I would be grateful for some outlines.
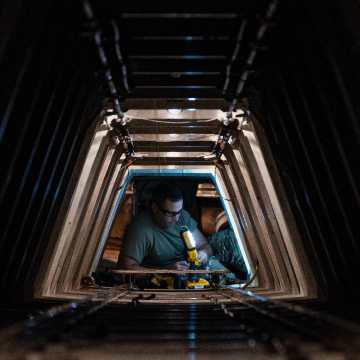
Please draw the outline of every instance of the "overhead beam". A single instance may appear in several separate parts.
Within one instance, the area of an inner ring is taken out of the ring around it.
[[[108,1],[104,7],[103,2],[94,2],[94,8],[100,15],[105,16],[108,14],[116,15],[130,18],[129,14],[157,14],[218,14],[221,16],[223,14],[240,14],[243,12],[257,14],[259,4],[258,1],[248,0],[238,1],[240,0],[227,0],[226,2],[222,2],[205,0],[196,0],[196,3],[192,0],[184,0],[180,2],[172,1],[149,2],[148,0],[137,0],[136,2],[126,1]]]
[[[220,123],[217,127],[213,127],[199,126],[190,128],[185,126],[179,127],[181,126],[172,126],[170,125],[166,127],[148,126],[142,125],[144,126],[133,126],[129,125],[127,126],[131,134],[208,134],[213,135],[218,134],[221,128]]]
[[[167,72],[162,73],[154,72],[155,73],[147,72],[142,73],[138,73],[135,77],[132,73],[132,76],[137,85],[136,86],[137,89],[143,89],[146,87],[153,87],[156,89],[163,87],[165,83],[168,88],[184,88],[184,87],[192,89],[196,86],[198,88],[202,88],[209,89],[209,86],[213,86],[210,88],[214,88],[217,86],[222,86],[224,76],[218,75],[211,75],[203,74],[194,76],[190,75],[180,75],[180,73],[174,72],[170,74]]]
[[[205,19],[213,18],[217,19],[222,18],[227,18],[225,19],[234,18],[238,18],[238,14],[234,13],[222,13],[224,14],[218,13],[125,13],[120,15],[123,18],[183,18],[187,19],[192,18],[198,19],[199,18],[207,18]]]
[[[160,152],[158,151],[165,152],[208,152],[212,150],[214,142],[210,141],[170,141],[166,142],[144,141],[135,141],[134,143],[136,152]]]
[[[173,120],[173,124],[171,119],[165,119],[150,121],[134,119],[126,125],[129,130],[131,134],[218,134],[223,125],[217,120],[206,122],[198,122],[192,119],[191,120],[185,119],[179,119]],[[183,123],[185,124],[176,124],[176,122]],[[159,121],[166,121],[169,123],[163,122]],[[186,123],[187,120],[190,123]]]
[[[224,96],[220,88],[163,88],[164,89],[158,88],[134,88],[129,95],[129,98],[138,99],[169,99],[184,100],[190,97],[196,98],[213,99],[220,99],[222,100]],[[174,73],[178,71],[177,69],[174,69]]]
[[[189,92],[186,97],[173,99],[168,96],[166,99],[156,98],[146,98],[140,99],[132,98],[128,98],[120,102],[122,107],[123,108],[128,110],[132,109],[136,110],[145,109],[166,109],[173,108],[186,109],[190,108],[203,109],[223,109],[225,112],[231,104],[230,102],[226,101],[222,98],[216,98],[204,99],[193,96],[190,97]],[[188,99],[191,98],[197,99],[194,102]],[[240,103],[239,106],[240,109]]]
[[[160,68],[162,71],[173,72],[181,72],[194,71],[198,72],[207,71],[219,71],[224,64],[224,58],[218,59],[184,59],[176,61],[172,61],[171,59],[152,59],[130,59],[130,63],[137,71],[144,72],[159,71]]]
[[[131,48],[131,54],[133,55],[154,54],[152,55],[168,54],[169,47],[171,47],[171,55],[178,55],[199,55],[199,44],[201,44],[201,55],[217,55],[228,54],[229,50],[235,47],[236,43],[235,39],[222,40],[222,38],[218,39],[205,38],[201,40],[187,41],[183,38],[172,37],[171,39],[157,40],[137,40],[133,38],[123,39],[121,46]],[[223,72],[223,69],[219,69],[215,72]],[[186,47],[186,51],[184,51],[184,44]]]
[[[201,158],[179,157],[165,157],[167,158],[161,157],[163,158],[148,158],[136,159],[135,165],[138,166],[138,165],[143,166],[151,166],[166,165],[170,166],[174,165],[179,166],[184,165],[182,166],[187,166],[191,165],[196,166],[207,166],[212,165],[212,162],[208,160]]]

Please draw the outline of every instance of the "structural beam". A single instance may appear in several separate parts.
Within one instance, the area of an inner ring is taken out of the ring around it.
[[[210,152],[213,146],[213,142],[209,141],[170,141],[166,142],[144,141],[134,141],[135,148],[135,152],[196,152]]]

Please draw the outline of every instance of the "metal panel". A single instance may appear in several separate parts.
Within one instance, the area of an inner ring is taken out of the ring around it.
[[[287,37],[292,40],[288,47],[272,53],[269,59],[269,68],[262,71],[262,88],[267,105],[265,110],[268,114],[261,118],[291,204],[295,217],[313,264],[318,258],[330,290],[330,296],[336,298],[342,297],[340,289],[352,288],[354,293],[358,293],[359,285],[359,278],[353,276],[360,260],[359,243],[360,229],[358,222],[360,214],[358,164],[360,148],[359,125],[360,110],[357,98],[359,91],[359,76],[355,59],[349,46],[349,39],[358,39],[358,34],[348,33],[346,28],[340,28],[335,25],[338,19],[338,8],[334,1],[329,7],[322,1],[306,2],[304,7],[282,8],[287,12],[288,18],[283,20],[278,30],[282,37],[287,30]],[[312,13],[312,20],[309,19],[307,11]]]
[[[84,134],[94,117],[93,108],[99,106],[98,102],[87,102],[94,91],[94,86],[89,81],[89,66],[87,62],[89,46],[78,39],[68,42],[64,25],[55,28],[52,23],[65,14],[63,9],[52,2],[38,2],[30,4],[28,1],[23,7],[28,11],[26,18],[21,10],[17,15],[12,8],[6,16],[20,16],[10,29],[11,41],[7,42],[6,50],[3,54],[0,73],[2,86],[0,111],[1,131],[0,142],[1,174],[0,184],[1,226],[3,230],[0,242],[0,270],[2,274],[1,287],[8,289],[6,294],[17,293],[17,298],[21,299],[25,282],[29,280],[29,289],[33,286],[50,234],[82,143]]]

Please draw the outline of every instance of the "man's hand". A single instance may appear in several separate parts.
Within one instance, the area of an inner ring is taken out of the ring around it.
[[[179,271],[189,270],[189,263],[185,261],[181,261],[170,265],[169,268],[169,269],[174,270],[181,270]]]
[[[204,250],[199,250],[198,253],[198,257],[197,257],[200,263],[199,264],[199,265],[203,265],[207,263],[209,259],[209,257],[207,253],[208,252],[202,251]]]
[[[201,232],[197,229],[193,232],[193,236],[195,240],[198,256],[198,260],[200,261],[200,265],[203,265],[207,263],[209,259],[213,254],[213,251],[210,245],[205,238]]]

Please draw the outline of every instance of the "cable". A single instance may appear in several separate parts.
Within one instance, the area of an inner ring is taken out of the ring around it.
[[[194,122],[208,122],[212,121],[217,120],[217,118],[200,120],[184,121],[167,121],[151,119],[144,118],[127,115],[127,117],[132,119],[136,119],[153,122],[158,123],[177,124],[186,124]]]
[[[208,122],[216,120],[219,120],[217,118],[213,118],[211,119],[197,120],[194,121],[198,122]]]
[[[127,72],[125,63],[121,54],[120,45],[120,32],[117,24],[115,20],[111,19],[110,22],[113,27],[114,31],[115,43],[115,50],[122,69],[124,88],[125,86],[126,91],[130,91],[127,79]]]
[[[255,279],[258,273],[259,267],[259,262],[260,261],[256,260],[256,264],[254,273],[250,280],[241,288],[241,290],[245,290]]]
[[[139,137],[140,139],[147,140],[147,139],[136,134],[133,134],[133,137]]]
[[[137,117],[127,115],[127,117],[131,118],[132,119],[137,119],[147,121],[158,123],[162,123],[175,124],[184,124],[191,123],[191,121],[176,122],[168,121],[157,120],[153,119],[149,119]]]
[[[130,163],[126,165],[121,169],[119,170],[122,171],[127,168],[128,169],[128,173],[126,178],[123,184],[124,185],[122,185],[118,188],[115,190],[117,191],[121,190],[123,188],[127,181],[129,177],[129,171],[128,167],[133,164],[136,160],[136,159],[133,160],[129,162]]]
[[[131,161],[121,169],[119,170],[122,171],[126,168],[133,164],[137,159],[135,159]]]
[[[129,168],[127,168],[128,172],[125,180],[123,184],[124,185],[122,185],[118,188],[115,190],[117,191],[121,190],[125,185],[126,184],[129,177]]]
[[[236,59],[239,52],[240,47],[244,32],[247,25],[248,21],[247,19],[243,18],[237,37],[236,44],[233,55],[232,56],[226,68],[226,78],[225,83],[223,89],[223,93],[225,93],[228,87],[230,80],[231,72],[231,68]]]
[[[212,137],[217,135],[204,135],[206,136],[201,136],[197,138],[192,138],[188,140],[194,141],[192,140],[196,140]],[[195,136],[193,135],[187,135],[190,136]]]
[[[171,142],[188,141],[192,141],[201,139],[208,138],[215,136],[216,135],[206,135],[202,134],[200,135],[205,135],[195,138],[190,138],[187,140],[158,140],[160,141],[152,140],[148,140],[145,138],[136,134],[131,135],[135,138],[136,137],[137,137],[144,140],[148,141],[152,141],[157,143],[158,142]],[[196,135],[192,135],[190,134],[186,136],[198,136]]]
[[[218,192],[219,196],[224,200],[229,201],[231,202],[232,200],[231,199],[227,199],[222,196],[218,190]],[[215,165],[215,184],[216,182],[216,167],[219,166],[218,164],[214,163]]]
[[[89,1],[87,0],[83,0],[82,3],[84,12],[89,23],[92,28],[93,34],[93,39],[95,44],[97,48],[98,55],[101,63],[104,69],[105,75],[111,95],[115,105],[115,110],[121,119],[125,116],[120,106],[119,94],[115,83],[113,77],[108,61],[105,50],[102,40],[102,31],[99,26],[98,21],[95,17],[93,10]]]

